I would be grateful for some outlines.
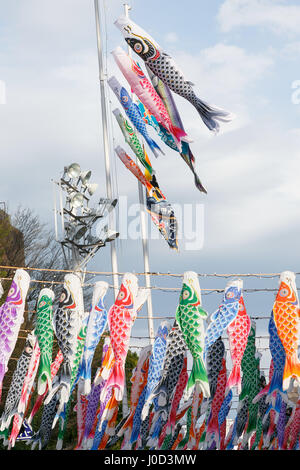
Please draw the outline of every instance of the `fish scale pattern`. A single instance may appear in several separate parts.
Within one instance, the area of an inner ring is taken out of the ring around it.
[[[270,351],[272,356],[274,368],[273,377],[276,371],[282,378],[284,368],[285,360],[285,356],[286,356],[284,348],[280,339],[278,335],[277,329],[274,321],[273,312],[272,312],[268,327],[269,335],[269,343]]]
[[[169,87],[178,93],[182,93],[186,98],[188,92],[191,91],[191,85],[188,85],[184,78],[182,74],[178,73],[174,65],[172,65],[172,60],[165,55],[161,55],[153,62],[150,58],[147,62],[147,64],[154,74],[160,77],[164,83],[167,83]]]
[[[295,404],[296,390],[282,390],[286,352],[278,333],[278,328],[285,332],[286,322],[275,324],[274,310],[281,314],[279,307],[285,308],[290,316],[298,305],[297,294],[291,306],[277,298],[290,296],[287,288],[281,285],[269,321],[269,347],[272,358],[270,363],[268,385],[264,374],[260,369],[260,354],[257,349],[256,323],[252,321],[241,363],[242,372],[241,391],[238,395],[238,406],[234,421],[227,435],[228,413],[235,410],[232,389],[228,391],[224,339],[221,335],[207,349],[206,363],[209,387],[212,396],[206,398],[198,383],[193,390],[194,395],[192,399],[188,392],[187,350],[193,351],[193,345],[199,326],[201,311],[201,292],[195,284],[195,293],[187,290],[187,279],[193,280],[192,272],[185,272],[177,311],[173,328],[169,332],[169,326],[158,330],[154,344],[143,347],[131,378],[130,412],[120,423],[115,419],[122,406],[116,398],[115,382],[106,387],[117,355],[123,360],[127,354],[127,342],[130,338],[131,327],[141,306],[145,300],[144,291],[138,289],[136,276],[126,273],[127,287],[120,288],[118,297],[110,310],[110,336],[103,346],[102,363],[97,370],[90,395],[82,394],[79,383],[77,394],[77,406],[71,409],[77,412],[77,449],[101,449],[113,447],[124,434],[122,449],[175,449],[216,450],[231,449],[246,450],[299,449],[300,400]],[[80,315],[80,323],[76,322],[78,297],[70,295],[71,289],[64,289],[57,312],[62,316],[52,319],[64,340],[66,360],[60,350],[51,366],[52,390],[46,390],[43,396],[39,394],[28,419],[28,432],[23,433],[27,425],[21,426],[35,388],[34,383],[40,351],[37,339],[33,333],[33,348],[26,346],[18,362],[1,419],[0,436],[10,450],[18,439],[31,441],[33,449],[38,443],[40,449],[47,446],[58,416],[62,424],[58,434],[57,449],[60,448],[74,388],[77,383],[78,367],[86,339],[89,314]],[[245,325],[239,323],[246,311],[241,309],[242,297],[240,295],[238,314],[228,325],[227,334],[232,352],[235,348],[242,353],[242,348],[239,342],[247,329]],[[66,330],[73,325],[68,315],[72,315],[78,332],[76,336],[76,352],[73,358],[71,373],[66,377],[65,365],[71,353],[67,349],[74,332]],[[222,305],[211,317],[211,323],[220,320],[221,307],[230,309],[238,297],[234,290],[229,289],[227,284]],[[29,424],[44,400],[44,407],[39,431],[34,435]],[[57,393],[63,379],[67,394]],[[148,392],[151,403],[142,417]],[[14,422],[9,436],[8,420],[14,417]],[[62,362],[62,373],[58,379],[55,375]],[[113,340],[116,354],[111,355]],[[230,337],[235,334],[240,337],[235,341]],[[291,323],[291,337],[295,333]],[[31,354],[31,359],[25,357],[25,353]],[[17,399],[21,389],[21,399]]]
[[[250,317],[248,316],[242,295],[239,302],[239,309],[235,319],[228,325],[227,332],[229,339],[229,344],[230,352],[233,364],[233,368],[227,382],[227,387],[231,388],[236,385],[240,394],[241,382],[241,363],[244,352],[247,345],[248,337],[250,331],[251,323]]]
[[[35,331],[36,336],[37,336],[41,353],[52,357],[53,336],[52,317],[52,299],[46,295],[41,297],[37,309],[37,315]]]
[[[225,290],[223,301],[219,308],[211,317],[211,322],[208,327],[206,332],[205,341],[205,356],[207,350],[222,334],[225,329],[229,326],[231,322],[235,319],[239,309],[239,302],[241,295],[241,288],[239,287],[229,285]]]
[[[149,159],[146,159],[145,153],[143,148],[138,138],[135,133],[133,127],[129,123],[123,116],[120,111],[117,109],[113,111],[113,112],[119,125],[122,132],[125,140],[131,148],[142,165],[149,171],[150,175],[154,173],[153,169],[150,163]]]
[[[33,451],[37,444],[39,445],[39,449],[41,450],[47,447],[47,445],[51,437],[52,433],[52,425],[54,418],[56,414],[56,410],[58,401],[57,395],[54,395],[48,404],[43,407],[43,411],[41,420],[41,424],[38,432],[33,436],[32,441],[32,446],[31,448]]]
[[[162,366],[166,353],[166,344],[168,333],[168,325],[164,324],[160,325],[154,341],[153,350],[149,360],[149,367],[147,383],[145,389],[145,405],[147,402],[147,406],[145,406],[144,413],[146,413],[150,404],[147,401],[155,387],[158,383],[161,377],[162,371]]]
[[[33,350],[34,342],[34,335],[29,334],[26,341],[25,347],[19,359],[18,359],[16,368],[14,371],[8,393],[6,398],[4,410],[3,414],[1,418],[1,430],[9,426],[11,420],[14,414],[17,410],[24,382],[28,369]]]
[[[59,309],[55,314],[56,322],[56,336],[61,350],[64,356],[64,359],[70,361],[70,352],[72,356],[76,346],[76,341],[74,341],[74,336],[72,333],[76,326],[76,321],[72,311],[67,310],[63,309]]]
[[[168,373],[172,371],[171,366],[172,360],[178,360],[183,355],[186,350],[186,346],[183,335],[176,322],[168,336],[167,343],[166,360],[165,358],[164,369],[162,375],[162,380],[164,380],[168,374]]]
[[[54,292],[48,289],[43,289],[38,300],[35,329],[35,333],[37,337],[41,355],[40,359],[39,374],[39,379],[38,388],[39,394],[43,394],[45,390],[46,386],[45,382],[48,381],[48,385],[51,386],[51,366],[54,334],[53,329],[53,306]]]
[[[273,309],[276,320],[277,327],[280,335],[281,340],[284,345],[286,351],[289,355],[293,355],[297,350],[297,346],[299,334],[299,310],[298,306],[292,305],[288,306],[284,303],[277,302]]]
[[[207,367],[207,371],[209,382],[210,388],[211,400],[213,398],[216,391],[218,375],[221,369],[222,365],[222,360],[224,356],[225,352],[225,346],[221,336],[208,348],[206,361]]]
[[[122,48],[116,48],[112,53],[120,69],[131,86],[132,90],[143,103],[150,112],[170,133],[174,135],[177,141],[180,142],[180,138],[186,133],[181,129],[175,128],[172,123],[168,112],[161,98],[151,83],[148,79],[139,65],[129,55],[124,52]]]
[[[125,308],[115,305],[113,313],[110,318],[110,330],[114,332],[114,336],[110,339],[113,346],[116,361],[122,360],[124,355],[127,352],[125,348],[130,338],[128,328],[133,323],[133,319],[129,322],[124,320],[124,316],[123,316]]]

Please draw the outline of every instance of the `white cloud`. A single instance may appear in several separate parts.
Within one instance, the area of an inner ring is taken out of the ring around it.
[[[201,54],[200,60],[209,71],[211,80],[213,72],[213,83],[219,82],[220,87],[224,88],[225,93],[241,93],[245,92],[247,86],[260,79],[273,64],[273,60],[271,56],[266,54],[255,54],[249,53],[242,48],[234,45],[219,43],[212,47],[203,50]]]
[[[300,41],[294,41],[296,42],[292,42],[285,45],[282,50],[281,53],[284,58],[291,60],[295,60],[299,61],[300,51]]]
[[[194,89],[196,94],[209,103],[214,104],[235,114],[236,118],[230,123],[221,125],[221,132],[231,132],[246,125],[249,121],[249,97],[254,86],[270,73],[274,64],[273,52],[259,53],[250,53],[238,46],[223,43],[219,43],[211,47],[201,50],[196,56],[185,52],[177,52],[175,59],[180,68],[185,71],[186,78],[196,84]],[[195,117],[197,113],[188,102],[176,96],[180,109],[187,127],[191,129],[191,138],[213,138]],[[265,106],[265,96],[256,96],[256,102],[259,107],[261,102]]]
[[[295,221],[295,203],[300,204],[296,177],[299,173],[297,158],[299,136],[297,131],[290,138],[293,144],[288,147],[288,139],[280,138],[281,128],[273,128],[273,122],[265,123],[264,98],[254,88],[262,80],[266,79],[273,69],[275,59],[271,51],[250,52],[238,46],[220,42],[193,55],[178,51],[174,57],[188,79],[195,83],[195,93],[207,101],[234,112],[238,117],[230,124],[223,124],[221,134],[216,137],[207,130],[192,104],[176,95],[175,99],[187,131],[195,141],[191,146],[200,178],[208,190],[208,196],[203,196],[195,189],[192,174],[178,154],[163,146],[167,154],[156,160],[149,154],[163,192],[172,203],[196,201],[205,203],[207,243],[204,256],[228,247],[228,252],[233,252],[235,243],[245,244],[262,240],[265,244],[268,237],[277,230],[288,229]],[[52,24],[45,17],[38,28],[39,16],[33,18],[36,29],[31,25],[29,9],[20,30],[24,37],[24,45],[12,48],[6,57],[13,63],[4,70],[7,81],[8,104],[1,108],[0,124],[3,131],[1,150],[3,156],[2,171],[8,176],[3,183],[3,198],[37,207],[51,217],[52,199],[50,178],[57,176],[63,165],[77,161],[84,167],[93,169],[93,180],[99,183],[101,194],[105,191],[104,163],[102,154],[100,98],[94,28],[92,17],[86,18],[81,27],[81,33],[91,25],[89,37],[81,43],[82,36],[77,37],[78,16],[68,28],[68,47],[62,48],[63,20]],[[137,200],[136,181],[117,160],[119,192]],[[170,258],[165,242],[161,240],[157,254],[163,252],[168,268],[178,271],[186,264],[184,251],[178,258]],[[126,84],[109,53],[109,74],[116,74],[122,83]],[[115,139],[131,153],[115,123]],[[112,39],[127,49],[117,32]],[[115,96],[111,94],[112,108],[118,106]],[[160,144],[158,137],[150,131],[151,136]],[[28,47],[39,38],[36,47]],[[196,256],[188,262],[198,263]],[[156,263],[160,270],[161,256]],[[52,54],[44,54],[44,48]],[[109,50],[114,46],[110,41]],[[277,213],[283,213],[282,219]]]
[[[164,39],[167,43],[173,43],[171,44],[177,43],[179,39],[177,33],[173,32],[168,32],[170,33],[166,33]]]
[[[211,249],[215,246],[217,251],[236,245],[241,246],[255,246],[258,242],[262,246],[274,237],[282,234],[289,238],[294,231],[299,231],[299,222],[295,216],[300,203],[300,191],[298,177],[300,166],[298,155],[299,141],[299,133],[295,130],[287,132],[270,122],[262,126],[260,119],[257,123],[232,136],[228,136],[220,142],[215,150],[215,159],[204,162],[203,169],[206,173],[210,199],[206,211],[208,215],[206,235],[207,243]],[[222,234],[220,238],[220,229]]]
[[[283,0],[225,0],[219,10],[218,18],[222,31],[228,32],[237,27],[246,26],[258,26],[270,29],[276,33],[284,33],[299,34],[300,14],[300,6],[289,1]]]

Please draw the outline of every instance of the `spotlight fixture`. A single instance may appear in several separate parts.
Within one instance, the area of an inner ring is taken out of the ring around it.
[[[85,185],[88,192],[91,197],[94,194],[98,187],[98,183],[88,183]]]
[[[105,232],[106,237],[105,242],[110,242],[114,240],[119,237],[119,232],[118,232],[111,230],[107,230],[106,234]]]
[[[74,208],[82,207],[84,202],[84,198],[82,194],[80,193],[76,193],[75,195],[71,197],[70,202],[71,207]]]
[[[88,229],[88,227],[86,226],[81,227],[75,234],[74,237],[75,240],[78,240],[83,237],[86,233]]]
[[[99,249],[104,246],[107,242],[111,242],[119,236],[119,233],[108,229],[109,224],[96,235],[92,233],[92,229],[96,227],[96,223],[99,219],[104,218],[113,210],[117,203],[117,199],[100,198],[97,203],[89,207],[91,198],[95,193],[99,185],[90,181],[92,170],[86,170],[82,171],[79,163],[73,163],[64,167],[63,175],[58,182],[53,182],[59,187],[59,211],[56,202],[56,194],[54,190],[54,206],[55,220],[56,240],[60,242],[66,262],[69,268],[73,269],[86,266]],[[57,216],[61,218],[61,230],[62,235],[60,239],[58,235]]]
[[[86,186],[91,176],[91,172],[92,171],[89,170],[81,172],[80,177],[79,175],[79,179],[80,179],[83,186]]]
[[[102,216],[104,216],[105,212],[110,213],[115,207],[118,201],[117,199],[112,200],[103,198],[101,198],[99,202],[100,208],[99,214]]]
[[[72,179],[77,178],[79,177],[81,172],[81,168],[79,164],[75,163],[73,163],[67,167],[66,168],[66,174]]]

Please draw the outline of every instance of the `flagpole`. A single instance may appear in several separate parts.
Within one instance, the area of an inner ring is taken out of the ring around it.
[[[96,26],[97,44],[98,52],[99,72],[101,99],[102,120],[103,136],[103,140],[105,161],[106,179],[107,198],[112,200],[112,189],[110,169],[110,162],[108,136],[108,124],[105,89],[105,77],[103,69],[103,55],[101,41],[101,32],[99,14],[99,5],[98,0],[94,0],[95,10]],[[111,260],[113,275],[114,290],[115,300],[117,296],[119,288],[117,258],[115,241],[111,241]],[[124,393],[122,403],[122,413],[124,418],[128,413],[128,403],[126,381],[126,373],[125,375],[125,380]],[[110,224],[113,220],[112,210],[110,213]]]
[[[110,165],[110,152],[109,145],[108,122],[106,102],[105,83],[105,75],[103,69],[103,56],[101,40],[101,32],[99,14],[99,5],[98,0],[94,0],[96,27],[97,45],[98,53],[99,73],[101,100],[102,119],[103,141],[106,178],[106,188],[107,198],[112,200],[113,196],[112,191],[112,187]],[[116,250],[116,242],[114,240],[110,242],[111,254],[111,261],[113,276],[114,294],[115,298],[117,297],[119,288],[117,255]],[[111,211],[109,215],[110,225],[110,229],[114,224],[114,211]]]
[[[141,233],[143,252],[144,267],[145,277],[145,284],[149,291],[149,295],[147,299],[147,308],[148,326],[148,330],[150,342],[152,345],[154,342],[153,309],[152,304],[151,285],[150,272],[149,255],[147,235],[146,215],[145,206],[145,199],[143,187],[142,183],[138,180],[138,189],[140,208],[140,219]],[[124,3],[125,16],[129,19],[129,11],[132,8],[126,3]],[[131,56],[131,49],[128,45],[128,55]]]

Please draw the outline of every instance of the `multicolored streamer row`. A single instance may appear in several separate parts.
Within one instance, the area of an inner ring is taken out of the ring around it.
[[[172,93],[177,94],[189,101],[196,109],[208,129],[216,133],[220,130],[220,121],[227,122],[231,121],[233,117],[230,113],[210,105],[196,96],[193,90],[193,84],[185,78],[173,59],[165,52],[161,48],[150,35],[128,18],[122,17],[114,22],[123,35],[128,47],[132,49],[136,56],[144,62],[145,69],[119,46],[112,51],[113,57],[122,75],[122,79],[127,81],[124,87],[116,76],[111,76],[107,82],[123,109],[116,108],[112,111],[122,132],[125,142],[135,154],[137,164],[133,161],[130,155],[118,144],[115,149],[118,156],[125,165],[145,187],[147,209],[154,224],[166,241],[171,249],[179,250],[177,238],[178,224],[174,210],[161,191],[158,185],[156,170],[152,166],[144,145],[145,143],[156,158],[166,153],[151,136],[151,131],[155,131],[157,135],[166,146],[179,154],[193,174],[196,188],[203,193],[207,193],[196,171],[195,158],[190,148],[191,141],[186,132]]]
[[[66,274],[60,298],[56,307],[52,289],[42,289],[38,297],[34,329],[29,332],[22,352],[16,363],[3,407],[0,423],[0,435],[8,450],[25,441],[29,449],[46,449],[58,425],[57,449],[70,448],[70,442],[65,442],[65,433],[70,411],[75,411],[77,418],[77,439],[74,449],[89,450],[114,449],[133,450],[150,449],[161,450],[299,450],[300,436],[300,363],[297,355],[299,340],[299,303],[294,273],[286,271],[281,274],[278,291],[271,312],[268,326],[270,359],[268,380],[260,370],[261,355],[256,347],[256,325],[247,313],[243,290],[243,282],[239,279],[230,281],[225,287],[222,300],[216,311],[210,315],[204,310],[197,273],[186,271],[183,276],[183,283],[173,324],[164,321],[159,325],[153,343],[142,347],[131,378],[128,415],[120,418],[125,382],[125,363],[130,344],[132,327],[149,294],[147,289],[139,287],[137,277],[129,272],[125,274],[115,302],[108,310],[104,304],[108,284],[101,281],[95,282],[90,311],[84,312],[81,282],[76,274]],[[30,277],[26,271],[17,269],[6,299],[0,309],[1,333],[0,337],[1,381],[5,377],[8,362],[14,349],[22,322]],[[60,349],[53,360],[53,344],[55,338]],[[100,358],[95,352],[102,337],[103,342]],[[225,339],[230,344],[226,358]],[[233,406],[234,396],[238,401],[237,407]],[[40,409],[42,418],[35,419]]]

